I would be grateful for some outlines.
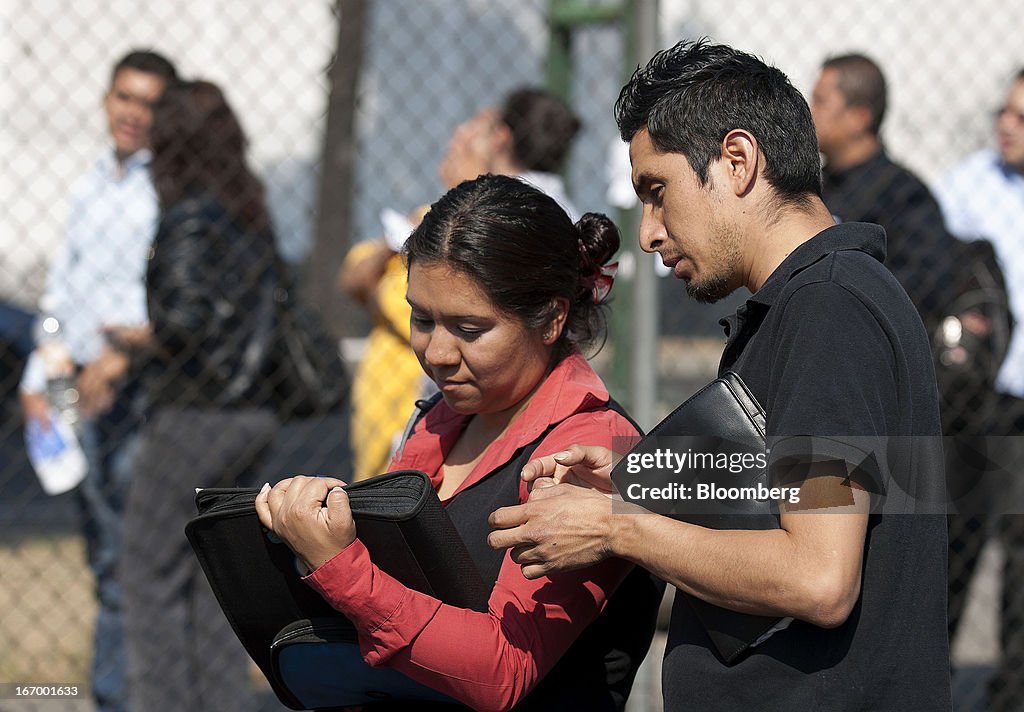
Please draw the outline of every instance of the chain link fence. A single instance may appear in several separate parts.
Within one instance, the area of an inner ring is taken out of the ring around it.
[[[633,65],[633,3],[544,0],[342,0],[337,3],[286,0],[138,3],[121,0],[0,0],[0,61],[6,70],[0,93],[4,119],[0,142],[0,380],[0,683],[74,683],[83,693],[75,702],[0,700],[0,709],[91,709],[95,662],[105,664],[94,640],[102,593],[93,574],[97,523],[84,514],[81,491],[45,496],[27,460],[18,386],[34,342],[48,275],[74,221],[73,187],[111,145],[104,105],[114,63],[133,48],[153,48],[174,61],[181,77],[209,79],[223,88],[249,139],[249,159],[264,182],[279,254],[296,269],[303,293],[339,340],[353,385],[354,416],[347,410],[281,426],[251,481],[261,482],[300,472],[363,477],[383,470],[415,399],[429,389],[407,348],[408,322],[401,265],[392,248],[445,188],[443,170],[458,128],[487,108],[503,109],[510,94],[521,87],[548,87],[582,120],[564,165],[565,190],[578,211],[606,211],[625,228],[609,341],[593,363],[622,403],[631,404],[631,372],[650,363],[656,369],[655,412],[641,416],[647,427],[714,375],[724,339],[717,321],[743,301],[741,294],[709,307],[681,298],[681,284],[662,275],[657,279],[657,343],[639,345],[631,338],[630,292],[637,270],[655,270],[651,256],[636,253],[634,218],[610,187],[628,171],[610,109]],[[739,0],[729,5],[693,0],[660,3],[658,31],[662,45],[706,35],[760,55],[785,71],[810,101],[824,59],[856,51],[873,58],[887,79],[889,107],[880,133],[888,153],[931,186],[969,153],[993,144],[993,116],[1024,59],[1018,38],[1024,7],[987,0],[974,3],[871,0],[834,4]],[[951,556],[951,576],[963,597],[959,626],[952,633],[955,709],[986,710],[990,681],[1007,642],[1024,635],[1019,619],[1002,616],[1001,565],[1005,553],[992,521],[958,523],[974,534]],[[633,694],[632,710],[660,709],[657,664],[660,636]],[[1019,703],[1024,700],[1024,676],[1009,674],[997,679]],[[980,403],[957,404],[960,427],[980,422]],[[267,709],[278,707],[256,676],[251,683]],[[935,278],[909,266],[908,280]]]

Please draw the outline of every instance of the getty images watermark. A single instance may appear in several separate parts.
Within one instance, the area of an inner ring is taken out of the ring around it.
[[[663,436],[613,443],[613,450],[622,454],[611,475],[621,500],[651,511],[699,523],[747,528],[776,519],[782,510],[814,509],[805,496],[807,484],[827,475],[838,483],[867,493],[872,514],[1001,514],[1024,513],[1024,437],[852,436],[813,436],[769,437],[763,447],[739,445],[721,437]]]
[[[657,486],[646,486],[640,482],[629,483],[622,494],[624,499],[636,503],[651,501],[728,501],[732,500],[777,501],[784,500],[796,505],[800,500],[800,487],[770,487],[756,476],[768,469],[767,452],[716,452],[696,452],[690,449],[680,452],[667,448],[657,448],[652,452],[631,452],[626,455],[624,471],[631,476],[654,471],[673,474],[678,477],[691,475],[695,471],[716,471],[733,476],[746,475],[741,481],[755,480],[754,484],[728,486],[710,482],[697,481],[692,477],[687,477],[689,484],[680,481],[670,482]]]

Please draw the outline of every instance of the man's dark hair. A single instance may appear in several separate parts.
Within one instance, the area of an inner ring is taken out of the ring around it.
[[[131,69],[161,77],[169,85],[177,82],[178,78],[177,72],[173,64],[163,56],[153,51],[147,50],[133,50],[119,60],[114,66],[111,76],[111,83],[122,69]]]
[[[730,130],[741,128],[754,136],[765,159],[765,177],[782,201],[803,206],[809,195],[821,195],[820,161],[815,131],[808,104],[782,72],[752,55],[702,39],[695,42],[684,41],[654,55],[645,67],[637,69],[621,91],[615,106],[615,114],[621,138],[629,142],[640,129],[647,129],[657,151],[684,154],[703,186],[707,183],[710,163],[721,156],[721,143]]]
[[[822,69],[834,69],[838,74],[838,87],[848,106],[862,106],[868,108],[871,113],[871,122],[869,129],[873,134],[878,135],[887,107],[887,87],[883,73],[876,63],[862,54],[847,54],[827,59],[823,64]]]
[[[549,172],[561,171],[573,139],[581,127],[581,121],[564,102],[549,92],[536,88],[522,88],[509,93],[501,108],[501,119],[511,130],[514,161],[525,170]]]

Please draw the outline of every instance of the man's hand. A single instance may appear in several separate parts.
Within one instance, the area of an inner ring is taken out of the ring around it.
[[[130,366],[130,359],[127,355],[108,346],[104,348],[99,357],[83,368],[77,381],[77,386],[80,398],[79,409],[86,418],[91,418],[108,411],[113,406],[117,390],[115,385],[128,373]]]
[[[535,483],[535,487],[547,484],[567,483],[595,489],[605,494],[615,494],[616,490],[611,480],[611,472],[615,463],[615,455],[610,449],[599,446],[586,446],[573,444],[564,451],[532,460],[522,470],[523,481]]]
[[[598,491],[569,484],[551,484],[536,487],[525,504],[501,508],[492,513],[489,519],[490,526],[495,529],[488,537],[488,544],[495,549],[512,548],[512,559],[522,567],[523,575],[528,579],[535,579],[555,572],[572,570],[595,564],[611,556],[609,544],[612,528],[612,500]]]
[[[284,480],[273,487],[265,486],[256,499],[256,509],[261,523],[280,537],[303,561],[310,570],[315,570],[346,548],[356,537],[356,528],[350,509],[348,496],[342,488],[345,483],[335,478],[298,476]]]
[[[151,324],[144,324],[139,326],[103,326],[103,333],[108,340],[117,350],[128,351],[146,351],[155,348],[155,343]]]
[[[38,393],[26,392],[22,391],[19,395],[25,421],[35,420],[39,423],[43,430],[48,430],[51,425],[49,413],[49,402],[44,394]]]

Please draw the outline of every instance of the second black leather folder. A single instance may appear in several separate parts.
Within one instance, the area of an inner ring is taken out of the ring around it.
[[[767,469],[758,466],[730,467],[729,463],[765,463],[765,413],[737,374],[728,372],[697,392],[652,429],[613,469],[612,479],[623,498],[660,514],[713,529],[777,529],[779,525],[773,502],[746,496],[699,497],[699,486],[719,488],[715,491],[745,488],[746,495],[759,484],[767,489]],[[676,600],[677,607],[685,600],[703,626],[723,661],[734,664],[759,639],[782,622],[779,618],[743,614],[716,606],[696,597],[680,593]],[[644,487],[660,491],[657,499],[639,497]],[[641,467],[644,462],[657,464],[660,450],[662,467]],[[669,461],[667,451],[680,458]]]
[[[230,624],[252,658],[264,673],[280,700],[293,709],[330,709],[385,700],[407,700],[443,702],[452,701],[388,668],[371,668],[362,661],[355,632],[350,622],[300,580],[304,572],[289,548],[260,524],[255,509],[256,489],[204,489],[196,494],[199,515],[186,526],[187,536]],[[407,470],[390,473],[346,486],[359,537],[379,567],[409,587],[460,607],[486,612],[490,593],[425,473]]]

